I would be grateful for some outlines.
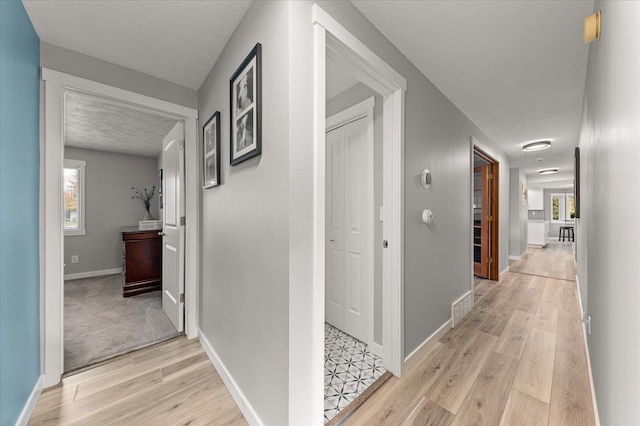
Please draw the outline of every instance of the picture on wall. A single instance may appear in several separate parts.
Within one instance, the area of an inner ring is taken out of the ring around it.
[[[216,112],[203,126],[203,188],[210,188],[220,184],[220,112]]]
[[[235,165],[253,157],[261,154],[261,44],[257,43],[230,79],[230,120],[231,124],[230,139],[230,164]]]

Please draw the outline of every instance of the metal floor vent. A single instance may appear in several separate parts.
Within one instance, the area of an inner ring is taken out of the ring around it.
[[[452,328],[457,326],[468,313],[472,310],[473,306],[473,293],[469,291],[452,303],[451,308]]]

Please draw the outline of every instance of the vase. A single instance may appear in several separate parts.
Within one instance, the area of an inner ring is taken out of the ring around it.
[[[145,221],[154,220],[153,216],[152,216],[148,210],[147,210],[143,219],[143,221]]]

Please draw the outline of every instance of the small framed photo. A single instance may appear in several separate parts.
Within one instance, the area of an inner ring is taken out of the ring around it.
[[[235,165],[253,157],[261,154],[261,44],[258,42],[230,79],[230,119],[231,123],[230,140],[230,164]]]
[[[220,112],[216,112],[203,126],[203,188],[210,188],[220,184]]]

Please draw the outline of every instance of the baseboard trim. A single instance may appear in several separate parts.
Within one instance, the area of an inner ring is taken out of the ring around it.
[[[371,352],[375,355],[379,356],[379,357],[383,358],[383,346],[377,343],[374,342],[368,346]]]
[[[41,375],[36,382],[34,387],[21,413],[16,422],[16,426],[25,426],[27,425],[39,399],[41,393],[43,389],[44,381],[44,377],[45,376]]]
[[[402,367],[402,375],[404,375],[412,369],[429,351],[452,327],[452,319],[449,319],[438,329],[405,358]]]
[[[520,261],[522,257],[522,256],[509,255],[508,258],[509,260]]]
[[[499,275],[499,281],[503,281],[502,280],[507,273],[509,272],[510,268],[510,266],[507,266]]]
[[[225,385],[247,421],[251,425],[264,425],[264,424],[259,417],[242,391],[233,378],[216,352],[206,338],[202,332],[198,327],[198,334],[200,343],[206,353],[223,381]]]
[[[587,364],[589,375],[592,399],[592,403],[595,417],[596,421],[596,426],[600,426],[599,415],[597,406],[597,402],[595,393],[595,389],[592,370],[590,358],[590,353],[588,343],[587,333],[586,328],[584,322],[584,313],[582,305],[581,294],[580,290],[579,279],[577,275],[575,275],[577,292],[578,296],[578,301],[581,315],[584,344],[586,354]]]
[[[81,272],[83,273],[68,274],[64,275],[64,280],[69,280],[87,278],[102,276],[117,274],[121,274],[123,270],[120,268],[113,268],[111,269],[99,270],[95,271]]]

